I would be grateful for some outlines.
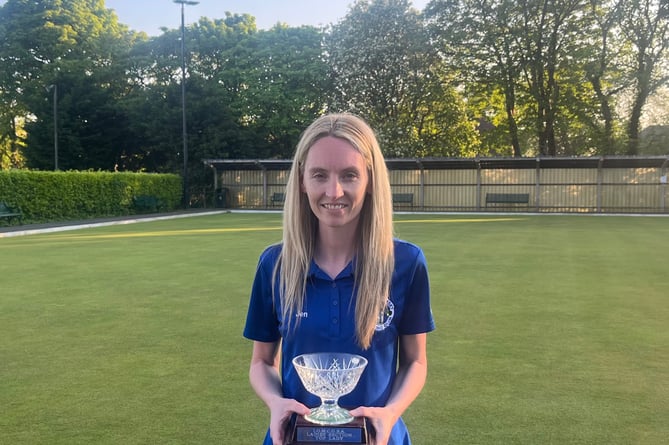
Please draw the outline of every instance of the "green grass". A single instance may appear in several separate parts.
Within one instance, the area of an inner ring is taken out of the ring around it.
[[[398,215],[397,234],[422,246],[429,260],[436,331],[428,336],[430,371],[425,390],[405,415],[416,444],[669,444],[669,266],[669,219],[661,217]],[[0,239],[0,444],[260,444],[269,418],[248,384],[247,373],[251,344],[241,337],[256,260],[263,247],[280,239],[279,215],[227,214]]]

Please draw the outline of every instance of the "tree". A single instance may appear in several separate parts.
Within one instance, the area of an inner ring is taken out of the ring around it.
[[[266,31],[258,31],[252,16],[228,14],[225,18],[213,20],[204,18],[186,28],[186,108],[189,155],[188,172],[190,181],[196,189],[210,179],[203,169],[202,158],[259,158],[290,157],[304,128],[323,111],[326,98],[330,97],[327,69],[322,59],[322,31],[312,27],[293,28],[278,26]],[[181,107],[179,31],[164,29],[162,35],[136,45],[132,53],[130,74],[132,91],[123,101],[129,117],[129,131],[137,136],[126,149],[125,165],[143,165],[150,169],[178,169],[181,146]]]
[[[431,0],[426,12],[442,51],[450,61],[453,70],[460,73],[470,105],[478,103],[486,121],[499,121],[493,111],[500,101],[494,99],[499,91],[504,95],[505,126],[515,155],[534,151],[522,146],[523,128],[532,128],[538,155],[620,153],[622,121],[627,121],[628,144],[627,153],[634,154],[643,108],[650,96],[667,83],[669,70],[667,59],[669,8],[665,0],[521,0]],[[621,118],[622,103],[631,96],[628,119]],[[491,107],[485,109],[486,94]]]
[[[43,169],[53,168],[53,108],[47,88],[52,85],[58,85],[58,121],[60,167],[66,169],[114,169],[115,150],[122,139],[122,126],[118,121],[122,112],[115,106],[116,100],[125,89],[125,77],[117,62],[127,53],[137,35],[128,32],[126,27],[119,24],[113,11],[105,9],[103,0],[46,0],[38,2],[23,0],[8,0],[0,11],[2,18],[0,56],[3,66],[0,89],[14,107],[2,114],[7,118],[25,118],[27,137],[25,150],[28,166]]]
[[[560,93],[559,70],[566,70],[572,48],[576,47],[576,37],[581,30],[580,21],[582,4],[581,0],[528,0],[520,2],[520,8],[522,15],[524,41],[524,77],[531,95],[535,103],[535,126],[538,139],[538,151],[540,155],[555,156],[558,152],[555,129],[561,97]]]
[[[242,95],[245,111],[245,119],[255,133],[261,134],[268,145],[268,155],[272,157],[291,157],[299,139],[301,132],[318,116],[323,113],[332,89],[327,67],[322,58],[322,32],[312,27],[290,28],[278,25],[271,30],[258,32],[251,44],[258,49],[255,53],[256,61],[252,67],[249,86]]]
[[[344,19],[331,29],[326,40],[326,59],[332,71],[335,93],[329,108],[355,112],[365,117],[376,130],[385,153],[390,156],[427,156],[472,154],[475,141],[474,126],[467,116],[463,102],[451,86],[445,66],[438,53],[431,48],[427,31],[420,15],[406,0],[357,1]]]
[[[623,68],[619,63],[626,47],[622,39],[622,35],[619,31],[619,24],[622,18],[623,10],[622,6],[626,0],[614,0],[610,1],[590,0],[590,11],[589,15],[593,24],[591,34],[586,37],[587,45],[578,53],[583,63],[585,76],[591,85],[596,99],[599,105],[599,113],[603,121],[602,140],[599,152],[603,154],[617,153],[617,124],[616,101],[621,92],[629,87],[629,81]]]
[[[429,4],[426,12],[431,21],[435,35],[453,69],[462,73],[463,82],[483,85],[478,88],[467,87],[469,91],[487,92],[491,96],[498,90],[504,95],[504,113],[514,156],[520,156],[525,150],[521,147],[520,126],[532,124],[539,155],[556,155],[559,151],[556,133],[560,127],[560,111],[577,104],[564,104],[561,89],[573,88],[560,83],[570,78],[575,79],[573,61],[570,56],[578,47],[578,34],[583,27],[580,0],[434,0]],[[569,132],[568,124],[561,129],[566,136]]]
[[[518,4],[514,1],[491,2],[485,1],[433,0],[426,9],[426,14],[431,24],[432,32],[450,68],[458,76],[458,80],[464,84],[470,96],[477,97],[481,94],[490,99],[499,90],[503,96],[503,109],[505,113],[510,145],[514,156],[522,156],[517,118],[517,95],[518,85],[523,66],[520,32],[518,24]],[[479,105],[481,112],[485,114],[485,108],[497,105],[490,101],[489,106]],[[482,113],[481,118],[484,123],[494,119]],[[494,128],[499,128],[500,122]]]
[[[669,45],[669,3],[665,0],[631,0],[621,3],[622,13],[621,30],[633,48],[632,73],[634,84],[634,92],[627,129],[628,137],[628,143],[627,154],[633,155],[638,153],[640,124],[643,110],[650,96],[669,81],[669,64],[667,56]]]

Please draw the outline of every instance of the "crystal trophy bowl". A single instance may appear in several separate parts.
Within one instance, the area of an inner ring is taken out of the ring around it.
[[[321,406],[311,409],[310,413],[304,416],[306,420],[319,425],[339,425],[351,422],[354,418],[347,410],[339,407],[338,401],[340,397],[353,391],[368,362],[364,357],[355,354],[337,353],[314,353],[305,354],[295,357],[292,362],[306,390],[321,398]]]

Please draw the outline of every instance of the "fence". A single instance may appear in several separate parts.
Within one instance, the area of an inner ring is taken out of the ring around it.
[[[667,182],[668,157],[654,157],[520,158],[488,158],[466,159],[430,158],[422,159],[387,159],[396,210],[473,212],[482,211],[566,212],[601,213],[668,213],[669,189]],[[212,160],[203,161],[214,173],[214,187],[217,191],[217,206],[244,209],[281,209],[282,201],[275,198],[284,192],[291,160]]]

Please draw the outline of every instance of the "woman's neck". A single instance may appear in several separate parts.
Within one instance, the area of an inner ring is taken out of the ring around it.
[[[348,230],[338,230],[335,228],[319,228],[314,258],[315,263],[333,279],[348,265],[355,255],[356,251],[356,232]]]

